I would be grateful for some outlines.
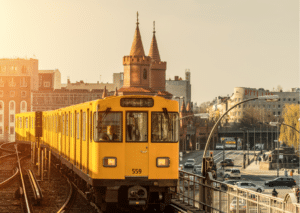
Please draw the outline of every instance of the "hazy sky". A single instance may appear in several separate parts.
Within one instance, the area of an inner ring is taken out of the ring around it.
[[[92,83],[99,81],[108,82],[112,82],[112,73],[123,71],[122,59],[124,55],[129,55],[136,24],[136,12],[139,11],[140,30],[146,56],[148,55],[153,32],[153,21],[156,21],[156,34],[161,60],[167,62],[166,77],[174,79],[175,74],[184,77],[185,69],[190,69],[192,80],[192,100],[199,103],[210,100],[219,95],[231,95],[235,87],[246,87],[272,89],[280,85],[286,90],[295,87],[299,87],[299,0],[160,0],[10,0],[0,0],[0,58],[37,58],[39,62],[39,69],[59,69],[62,75],[62,83],[66,82],[69,75],[71,82],[82,80]]]

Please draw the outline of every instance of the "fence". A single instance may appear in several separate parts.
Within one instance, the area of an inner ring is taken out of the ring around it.
[[[292,193],[286,195],[284,199],[275,197],[250,190],[237,187],[233,185],[228,185],[222,182],[213,179],[211,173],[209,173],[207,178],[183,171],[179,171],[179,177],[177,189],[174,193],[176,193],[175,200],[187,206],[192,209],[201,211],[214,213],[221,212],[228,213],[226,212],[269,213],[300,213],[300,206],[297,202],[296,196]]]

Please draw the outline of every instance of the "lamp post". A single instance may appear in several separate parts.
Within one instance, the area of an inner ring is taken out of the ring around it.
[[[206,173],[205,168],[205,160],[208,148],[210,144],[210,140],[212,136],[215,129],[218,125],[224,116],[226,116],[230,110],[231,111],[234,108],[246,102],[248,102],[254,100],[261,99],[259,100],[274,101],[278,101],[278,98],[280,98],[276,95],[272,95],[274,96],[260,96],[255,98],[247,99],[236,104],[226,111],[218,120],[214,125],[211,131],[207,140],[205,148],[203,153],[202,168],[202,173],[205,177]]]

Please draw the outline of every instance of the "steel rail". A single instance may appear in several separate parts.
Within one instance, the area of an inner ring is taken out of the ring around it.
[[[69,189],[69,194],[67,198],[65,203],[63,205],[57,212],[57,213],[61,213],[65,212],[66,209],[70,202],[73,195],[74,194],[72,185],[70,181],[69,180],[68,178],[67,180],[69,184],[70,190]]]
[[[17,160],[19,168],[21,181],[24,194],[24,197],[26,209],[27,213],[29,213],[33,212],[31,206],[29,202],[29,200],[25,186],[24,178],[22,173],[20,161],[17,148],[17,145],[15,145],[16,152],[17,156]]]

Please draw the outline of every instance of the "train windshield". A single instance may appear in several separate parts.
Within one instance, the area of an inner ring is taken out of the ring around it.
[[[127,112],[126,115],[126,142],[147,142],[148,140],[148,123],[147,112]]]
[[[164,113],[166,112],[152,112],[151,125],[151,138],[152,142],[178,142],[178,113],[170,112]]]
[[[121,142],[122,140],[122,113],[120,112],[99,112],[98,115],[98,122],[93,125],[96,127],[94,133],[95,133],[94,137],[94,141],[102,142],[103,141]],[[96,118],[97,116],[95,112],[94,116],[94,120],[96,123]]]

